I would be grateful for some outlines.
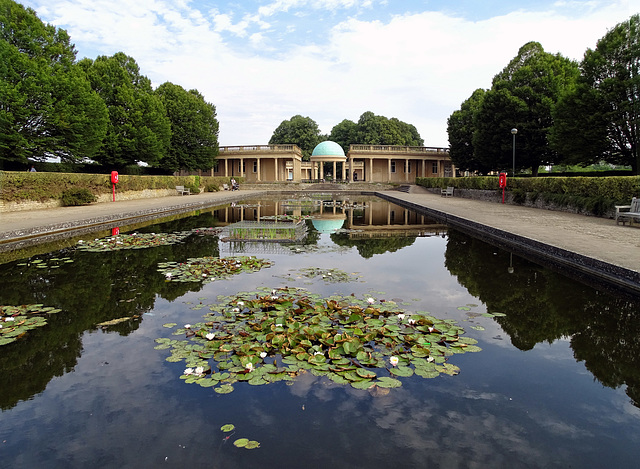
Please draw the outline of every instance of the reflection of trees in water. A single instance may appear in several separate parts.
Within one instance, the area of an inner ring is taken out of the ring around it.
[[[350,247],[355,247],[360,255],[364,258],[370,258],[377,254],[383,254],[387,252],[394,252],[406,247],[414,244],[416,237],[388,237],[377,239],[350,239],[348,234],[340,233],[334,233],[330,235],[332,241],[339,246]]]
[[[61,313],[50,317],[48,326],[30,332],[26,338],[2,347],[0,359],[3,381],[0,391],[0,408],[5,409],[43,390],[53,376],[60,376],[74,367],[82,349],[81,336],[87,330],[93,329],[97,323],[112,319],[136,315],[140,316],[154,308],[156,294],[170,301],[190,291],[198,291],[202,285],[198,283],[185,283],[167,282],[157,270],[157,263],[169,260],[183,261],[190,257],[218,256],[218,238],[214,236],[190,236],[184,243],[153,248],[96,253],[70,250],[54,252],[39,258],[72,257],[75,262],[53,269],[23,268],[14,263],[4,265],[0,275],[0,305],[15,305],[40,303],[62,309]],[[109,329],[125,335],[138,328],[139,321],[129,321]]]
[[[614,388],[627,384],[627,394],[632,398],[635,405],[640,407],[640,369],[637,365],[640,355],[640,300],[631,300],[601,292],[555,273],[518,257],[513,257],[512,264],[510,254],[451,229],[445,255],[445,264],[448,269],[469,292],[486,304],[488,311],[507,313],[506,317],[494,318],[511,338],[512,344],[521,350],[531,350],[537,343],[553,341],[562,337],[571,337],[570,343],[576,359],[585,362],[585,367],[604,385]],[[509,265],[513,265],[513,273],[508,272]]]

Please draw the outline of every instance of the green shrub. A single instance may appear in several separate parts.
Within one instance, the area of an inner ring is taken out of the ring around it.
[[[512,191],[513,201],[516,204],[523,204],[525,203],[527,198],[527,194],[524,190],[517,188]]]
[[[84,205],[92,203],[96,201],[97,197],[93,194],[86,188],[71,188],[63,191],[61,196],[62,204],[65,206],[75,206]]]
[[[210,183],[205,185],[205,192],[218,192],[220,189],[220,187],[216,184]]]
[[[186,183],[185,188],[189,189],[191,194],[199,194],[200,192],[200,187],[195,183],[191,183],[193,184],[187,184]]]

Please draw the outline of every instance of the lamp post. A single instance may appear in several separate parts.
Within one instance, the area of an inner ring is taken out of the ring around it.
[[[513,141],[512,145],[513,159],[512,177],[515,177],[515,141],[516,135],[518,131],[517,128],[513,128],[511,129],[511,133],[513,136]]]

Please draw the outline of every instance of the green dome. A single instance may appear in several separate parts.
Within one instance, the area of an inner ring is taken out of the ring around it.
[[[318,144],[314,149],[311,156],[322,156],[326,155],[337,156],[341,156],[344,158],[345,154],[341,146],[336,143],[332,141],[325,141]]]

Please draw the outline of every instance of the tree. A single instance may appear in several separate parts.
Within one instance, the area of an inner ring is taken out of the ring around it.
[[[340,144],[347,153],[351,144],[394,145],[411,146],[423,146],[424,142],[415,127],[396,118],[389,119],[383,116],[378,116],[370,111],[362,113],[357,123],[349,120],[344,120],[333,128],[329,137],[333,141]]]
[[[328,139],[340,145],[345,153],[346,155],[349,150],[350,145],[353,144],[358,143],[358,126],[355,122],[345,119],[333,127],[329,136]]]
[[[216,116],[215,106],[205,101],[203,96],[196,90],[186,91],[183,87],[167,82],[159,86],[156,92],[165,107],[171,126],[171,140],[167,155],[161,160],[160,167],[174,171],[182,168],[191,170],[211,168],[218,153],[218,132],[219,126]]]
[[[171,124],[161,100],[152,90],[151,83],[147,77],[140,74],[139,68],[134,59],[119,51],[111,57],[100,56],[94,61],[85,58],[78,64],[85,70],[92,87],[105,102],[109,112],[109,122],[103,148],[95,155],[95,160],[102,164],[118,168],[141,162],[156,166],[166,154],[170,144],[171,132]]]
[[[474,122],[474,118],[480,108],[486,92],[484,89],[476,89],[470,97],[462,103],[460,110],[454,111],[447,121],[447,126],[448,138],[450,147],[449,152],[452,162],[458,168],[462,170],[477,171],[484,174],[489,169],[476,160],[472,141],[475,128]]]
[[[575,87],[571,88],[562,96],[554,114],[555,122],[551,139],[553,147],[567,156],[567,161],[587,165],[604,159],[611,163],[631,165],[635,174],[640,174],[640,156],[638,152],[639,125],[640,77],[638,73],[640,62],[640,15],[636,14],[630,17],[628,21],[618,24],[598,41],[596,48],[587,50],[580,65],[581,74]]]
[[[316,122],[309,117],[304,117],[300,115],[295,115],[289,120],[282,121],[280,125],[275,130],[268,144],[294,144],[300,147],[303,155],[303,159],[308,161],[316,145],[321,142],[320,131]]]
[[[9,0],[0,0],[0,159],[26,162],[28,158],[43,160],[48,157],[59,156],[62,160],[73,161],[92,156],[100,147],[106,130],[107,112],[105,105],[97,94],[92,91],[85,76],[75,63],[75,50],[65,31],[43,23],[34,11]]]
[[[512,138],[509,130],[514,127],[518,129],[516,152],[516,169],[530,168],[533,174],[537,175],[539,166],[557,163],[561,157],[548,144],[550,130],[553,124],[552,112],[557,102],[566,89],[573,86],[579,75],[578,67],[575,62],[558,54],[546,53],[538,42],[529,42],[520,48],[518,53],[502,71],[494,77],[491,90],[487,92],[475,117],[473,138],[474,156],[483,167],[498,170],[512,167]]]

